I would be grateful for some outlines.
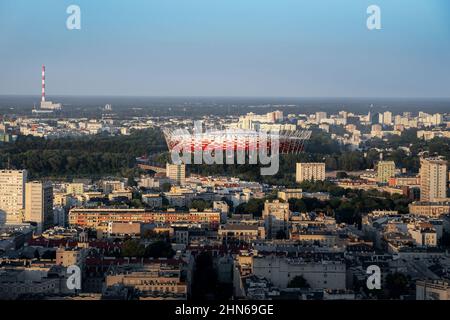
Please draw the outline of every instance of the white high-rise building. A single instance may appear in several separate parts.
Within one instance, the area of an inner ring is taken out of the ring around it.
[[[432,202],[438,199],[442,199],[446,198],[447,188],[448,175],[447,166],[447,162],[441,158],[423,158],[419,161],[421,162],[420,172],[420,176],[421,186],[420,184],[421,201],[428,201]]]
[[[3,221],[7,224],[17,224],[23,222],[23,214],[25,198],[25,184],[27,180],[27,170],[0,170],[0,215],[3,219],[0,217],[0,221]]]

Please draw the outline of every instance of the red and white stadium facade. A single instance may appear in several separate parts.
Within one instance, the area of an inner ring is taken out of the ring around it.
[[[166,128],[163,131],[169,150],[189,152],[221,150],[226,151],[259,151],[262,147],[266,150],[271,150],[272,143],[279,145],[279,154],[297,154],[302,152],[304,148],[304,141],[310,138],[312,132],[307,130],[287,131],[282,131],[260,132],[253,130],[239,129],[211,130],[198,134],[194,134],[182,129],[177,129],[173,130]]]

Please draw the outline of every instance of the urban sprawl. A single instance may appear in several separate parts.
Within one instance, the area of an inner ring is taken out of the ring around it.
[[[448,157],[450,153],[450,113],[373,112],[359,114],[343,111],[333,114],[320,111],[310,114],[284,114],[282,106],[265,114],[250,113],[225,117],[210,115],[199,117],[205,127],[262,131],[278,130],[283,132],[309,130],[311,134],[300,154],[280,154],[280,171],[275,177],[262,177],[251,166],[201,165],[173,164],[161,131],[165,128],[193,128],[194,119],[175,116],[148,116],[121,118],[114,115],[114,106],[105,105],[99,118],[65,118],[58,115],[63,105],[43,100],[43,104],[29,116],[2,115],[0,125],[0,299],[148,299],[303,299],[418,299],[450,300],[450,211]],[[368,287],[368,267],[376,265],[381,271],[381,282],[378,288]],[[80,269],[80,286],[69,285],[72,265]],[[148,150],[135,155],[145,143],[151,143]],[[128,143],[132,146],[125,152],[117,149]]]

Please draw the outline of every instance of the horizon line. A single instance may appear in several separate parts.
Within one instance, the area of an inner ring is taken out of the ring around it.
[[[450,100],[450,96],[447,97],[443,96],[414,96],[410,97],[400,96],[381,96],[377,97],[373,96],[296,96],[278,95],[262,96],[240,95],[233,96],[231,95],[223,95],[225,96],[217,95],[139,95],[97,94],[53,94],[46,97],[100,97],[123,98],[227,98],[236,99],[241,98],[247,99],[251,98],[256,99],[396,99],[419,100],[438,100],[436,99],[445,100]],[[41,96],[37,94],[0,93],[0,97],[10,96],[11,97],[37,97],[40,101]]]

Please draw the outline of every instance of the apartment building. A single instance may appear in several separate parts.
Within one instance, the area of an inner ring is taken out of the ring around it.
[[[388,182],[390,178],[395,176],[395,162],[393,161],[379,161],[377,165],[377,178],[378,182],[382,183],[386,183]]]
[[[183,185],[185,184],[186,176],[186,166],[183,164],[173,164],[167,163],[166,166],[166,176],[173,182],[178,184]]]
[[[447,162],[441,158],[435,157],[437,158],[422,158],[420,161],[421,165],[420,170],[420,191],[421,193],[420,197],[421,201],[433,201],[436,199],[443,199],[447,197],[447,187],[448,175]]]
[[[325,179],[325,163],[297,163],[296,166],[296,182],[301,182],[309,180],[320,181],[326,180]]]
[[[37,228],[36,232],[39,234],[41,233],[52,224],[53,220],[53,189],[51,184],[37,181],[27,182],[25,189],[25,211],[24,220],[27,222],[33,222],[37,224]]]
[[[2,222],[8,224],[15,224],[22,223],[23,219],[23,213],[25,202],[25,186],[27,179],[27,170],[0,170],[0,223]]]
[[[262,216],[264,220],[266,234],[269,239],[277,238],[282,234],[287,237],[288,233],[289,220],[290,216],[289,203],[285,202],[280,202],[278,199],[272,202],[266,201],[264,205]]]

